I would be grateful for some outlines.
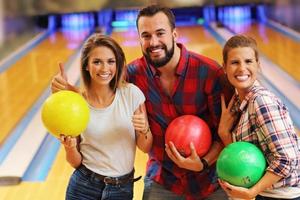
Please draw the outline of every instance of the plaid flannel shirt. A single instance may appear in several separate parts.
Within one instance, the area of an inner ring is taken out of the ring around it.
[[[208,58],[189,51],[181,44],[177,44],[181,50],[181,56],[176,69],[176,80],[170,95],[165,92],[160,83],[160,73],[155,67],[148,65],[144,57],[139,58],[128,65],[128,77],[129,81],[137,85],[143,92],[146,98],[146,105],[150,127],[153,135],[153,146],[149,154],[149,159],[147,165],[147,171],[146,175],[162,185],[166,188],[178,194],[185,194],[188,199],[202,199],[212,193],[216,188],[218,184],[215,172],[215,165],[212,165],[207,172],[194,172],[180,168],[169,159],[165,151],[165,142],[164,135],[169,123],[178,116],[189,114],[196,115],[205,120],[211,129],[212,135],[214,141],[220,141],[217,133],[217,129],[221,112],[220,96],[222,92],[228,97],[232,96],[232,92],[223,71],[216,62]]]
[[[262,150],[266,158],[268,165],[267,170],[276,174],[283,178],[272,187],[276,188],[286,186],[300,186],[300,138],[296,133],[287,108],[276,96],[256,82],[252,87],[242,102],[239,101],[236,95],[234,104],[240,111],[240,118],[233,131],[233,137],[235,141],[247,141],[255,144]]]

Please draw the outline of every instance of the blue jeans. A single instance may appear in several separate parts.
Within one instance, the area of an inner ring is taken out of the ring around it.
[[[185,195],[178,195],[166,189],[161,185],[152,180],[148,177],[146,176],[144,180],[144,187],[143,200],[185,200]],[[222,189],[223,188],[219,188],[213,193],[208,197],[204,199],[208,200],[227,200],[228,198],[226,194]]]
[[[131,181],[125,184],[119,185],[114,185],[106,184],[95,176],[91,175],[84,169],[80,167],[74,171],[69,181],[66,194],[66,200],[132,200],[133,196],[133,182]]]

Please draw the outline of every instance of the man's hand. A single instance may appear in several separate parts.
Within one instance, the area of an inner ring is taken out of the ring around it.
[[[191,154],[190,156],[186,158],[182,156],[181,155],[178,151],[175,146],[172,142],[168,142],[170,143],[166,144],[165,150],[170,159],[175,163],[178,167],[186,169],[193,171],[202,171],[204,166],[199,157],[200,156],[198,156],[193,143],[190,144]]]

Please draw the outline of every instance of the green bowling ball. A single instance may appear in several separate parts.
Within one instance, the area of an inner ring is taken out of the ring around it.
[[[255,145],[248,142],[234,142],[223,149],[217,161],[216,166],[217,173],[219,178],[233,185],[238,186],[249,188],[256,184],[261,178],[264,175],[266,166],[266,161],[264,156],[260,149],[255,146]]]

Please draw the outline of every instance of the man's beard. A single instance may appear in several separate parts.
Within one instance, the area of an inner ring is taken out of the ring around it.
[[[172,46],[170,50],[168,50],[166,45],[164,44],[161,45],[166,54],[163,58],[155,60],[151,59],[150,54],[151,48],[154,48],[152,47],[148,47],[146,50],[146,54],[144,51],[143,54],[149,64],[157,68],[159,68],[165,65],[170,61],[174,54],[174,42],[173,40]]]

